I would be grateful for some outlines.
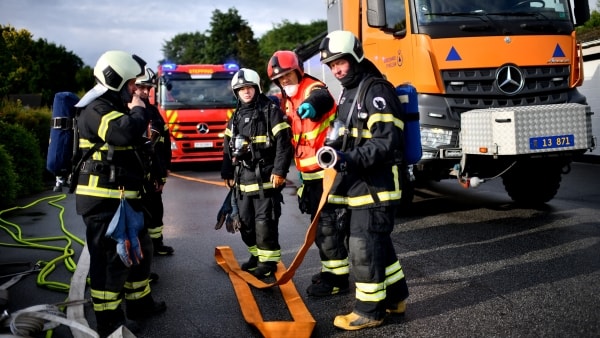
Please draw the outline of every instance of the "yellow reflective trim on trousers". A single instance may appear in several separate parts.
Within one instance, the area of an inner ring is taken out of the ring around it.
[[[371,128],[374,123],[381,122],[387,123],[392,122],[397,127],[402,130],[403,130],[404,126],[404,122],[401,120],[397,118],[391,113],[376,113],[378,114],[374,114],[370,115],[368,120],[367,121],[367,125],[369,129]]]
[[[90,293],[92,298],[96,298],[97,299],[110,301],[119,300],[120,298],[120,293],[104,290],[97,290],[91,289]]]
[[[227,127],[225,130],[224,135],[230,137],[232,136],[232,134],[231,130]]]
[[[246,185],[240,184],[239,186],[241,191],[244,192],[252,192],[259,191],[259,187],[258,183],[254,184]],[[261,185],[263,185],[263,189],[272,189],[273,187],[272,183],[268,182],[266,182]]]
[[[274,136],[275,136],[281,131],[285,129],[290,128],[290,125],[286,122],[282,122],[272,127],[271,131]]]
[[[93,303],[93,309],[95,312],[108,311],[115,310],[119,308],[122,302],[122,300],[117,300],[117,301],[102,303]]]
[[[127,281],[124,285],[124,288],[127,289],[133,290],[134,289],[138,289],[143,287],[147,287],[149,284],[149,279],[148,279],[141,281],[131,282]]]
[[[398,260],[396,262],[386,268],[386,275],[385,284],[386,286],[391,285],[399,281],[403,278],[405,277],[401,266]]]
[[[324,170],[321,170],[316,172],[310,173],[302,173],[301,171],[301,176],[303,180],[310,180],[323,179],[324,177]]]
[[[279,262],[281,259],[281,251],[279,250],[266,250],[258,248],[257,249],[257,253],[260,262]]]
[[[98,130],[98,136],[104,140],[106,139],[106,134],[108,130],[109,123],[114,120],[124,115],[123,113],[116,111],[112,111],[102,116]]]
[[[248,249],[249,253],[253,256],[257,256],[258,254],[258,249],[256,245],[248,247]]]
[[[313,156],[309,157],[301,159],[300,160],[299,162],[302,167],[306,167],[317,163],[317,158],[316,156]]]
[[[361,283],[355,282],[356,290],[356,299],[367,302],[378,302],[383,301],[386,297],[386,291],[384,283]]]
[[[344,275],[349,274],[350,271],[349,266],[349,262],[347,258],[340,260],[335,260],[321,261],[322,265],[322,267],[321,271],[323,272],[327,272],[331,273],[335,275]]]
[[[142,298],[150,294],[151,290],[148,284],[146,286],[143,290],[136,292],[129,292],[125,291],[125,299],[128,300],[137,300]]]
[[[159,227],[149,228],[148,229],[148,233],[150,237],[154,239],[159,238],[162,234],[163,230],[163,226],[157,226]]]

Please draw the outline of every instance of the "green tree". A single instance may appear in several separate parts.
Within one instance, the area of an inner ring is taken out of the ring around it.
[[[207,37],[203,34],[199,32],[193,33],[185,33],[176,35],[173,39],[164,44],[162,50],[164,56],[167,61],[180,64],[205,63],[206,57],[204,53],[204,50],[206,46]]]
[[[79,91],[82,84],[76,80],[77,73],[83,66],[83,61],[78,56],[67,50],[62,46],[58,46],[43,39],[33,40],[31,33],[24,29],[18,30],[10,26],[0,26],[0,31],[2,35],[0,42],[0,91],[0,98],[4,98],[11,94],[19,94],[42,93],[42,103],[47,105],[51,104],[55,92],[62,91]]]
[[[205,63],[236,63],[244,67],[253,68],[257,55],[258,43],[254,38],[254,33],[246,21],[242,19],[236,8],[231,8],[225,13],[218,10],[213,11],[205,52],[206,52]]]
[[[294,23],[284,20],[282,23],[275,25],[273,29],[265,33],[259,40],[260,50],[260,58],[267,61],[276,50],[292,50],[303,44],[322,33],[327,31],[327,23],[323,20],[314,21],[307,25],[306,24]]]

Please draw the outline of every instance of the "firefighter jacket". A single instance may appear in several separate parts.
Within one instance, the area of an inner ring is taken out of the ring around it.
[[[272,173],[286,178],[292,158],[292,151],[290,127],[282,111],[276,104],[263,94],[258,94],[252,102],[240,104],[229,121],[225,131],[224,150],[224,157],[221,175],[223,179],[234,179],[234,169],[236,173],[235,178],[236,185],[242,194],[255,195],[262,192],[266,194],[274,189],[269,179]],[[245,145],[241,151],[236,151],[232,138],[243,137]]]
[[[135,107],[130,111],[123,103],[118,93],[109,91],[83,108],[77,120],[77,124],[79,132],[79,149],[84,153],[97,144],[101,145],[82,166],[79,173],[75,192],[77,197],[76,202],[77,212],[84,215],[107,199],[112,199],[117,207],[122,193],[126,199],[139,199],[147,168],[143,162],[140,154],[144,145],[143,133],[148,129],[149,115],[146,109],[139,107]]]
[[[337,106],[334,99],[331,95],[325,84],[312,76],[306,74],[300,79],[298,91],[293,97],[289,97],[282,91],[283,95],[282,106],[290,122],[293,137],[292,142],[294,149],[294,156],[296,167],[301,173],[303,180],[319,179],[323,179],[323,172],[317,163],[316,156],[316,151],[323,146],[330,123],[334,120]],[[302,119],[297,115],[297,110],[303,102],[311,104],[314,108],[316,112],[316,116],[311,119]]]
[[[392,84],[377,82],[368,87],[363,98],[357,97],[359,82],[369,76],[380,76],[370,73],[358,73],[354,86],[345,87],[338,104],[338,112],[337,121],[344,126],[337,135],[343,140],[343,135],[347,135],[346,142],[337,142],[331,145],[344,153],[347,169],[336,176],[335,190],[328,197],[328,202],[334,204],[343,204],[356,209],[395,204],[400,203],[401,193],[401,176],[400,163],[402,159],[403,145],[403,123],[400,118],[401,106]]]
[[[168,171],[171,165],[171,158],[172,158],[170,133],[168,127],[156,106],[152,105],[148,100],[144,100],[147,108],[150,114],[150,127],[147,136],[152,144],[153,153],[152,160],[152,171],[153,179],[164,184],[168,175]]]

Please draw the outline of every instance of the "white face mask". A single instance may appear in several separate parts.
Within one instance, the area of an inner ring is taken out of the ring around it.
[[[285,92],[288,97],[293,97],[297,93],[299,85],[297,84],[293,85],[287,85],[283,87],[283,88]]]

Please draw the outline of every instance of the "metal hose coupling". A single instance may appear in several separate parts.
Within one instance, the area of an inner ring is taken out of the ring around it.
[[[335,166],[339,159],[338,155],[335,149],[331,147],[327,146],[323,146],[316,152],[317,163],[320,167],[324,169],[331,168]]]

